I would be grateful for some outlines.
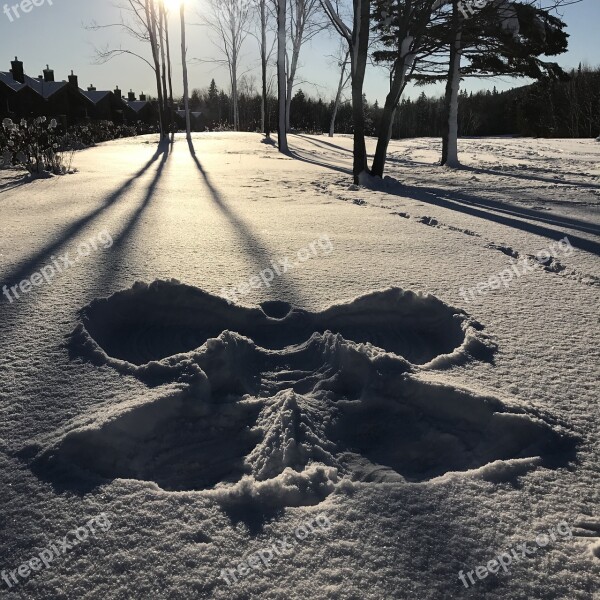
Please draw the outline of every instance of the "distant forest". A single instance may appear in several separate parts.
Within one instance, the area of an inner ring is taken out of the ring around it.
[[[544,79],[532,84],[503,92],[491,91],[472,93],[461,91],[459,106],[459,135],[464,136],[509,135],[566,138],[597,137],[600,133],[600,68],[581,67],[573,70],[568,81]],[[393,138],[403,138],[427,136],[441,137],[443,129],[443,98],[430,98],[424,92],[415,100],[403,98],[398,109],[393,129]],[[293,130],[316,133],[329,132],[334,103],[312,98],[299,89],[292,100],[291,111],[291,126]],[[213,80],[208,90],[194,90],[191,97],[192,110],[203,112],[209,129],[229,129],[233,127],[232,105],[229,95],[218,88]],[[261,97],[252,84],[244,83],[240,88],[240,130],[245,131],[261,131]],[[337,114],[335,132],[340,133],[352,133],[352,109],[349,101],[341,103]],[[365,98],[367,125],[367,135],[376,136],[381,111],[377,102],[372,104]],[[277,101],[273,96],[269,101],[269,116],[272,130],[277,128]]]

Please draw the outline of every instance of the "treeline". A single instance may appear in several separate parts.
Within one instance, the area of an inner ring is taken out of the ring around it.
[[[581,67],[571,72],[568,81],[560,81],[547,78],[530,85],[502,92],[496,90],[472,93],[461,90],[459,104],[459,133],[464,136],[510,135],[569,138],[596,137],[600,132],[600,68]],[[393,138],[403,138],[427,136],[438,137],[442,135],[444,126],[444,98],[430,98],[424,92],[415,100],[404,98],[399,105],[394,122]],[[320,133],[329,131],[334,103],[312,98],[299,89],[293,97],[290,116],[292,130]],[[208,129],[233,129],[232,105],[229,95],[218,88],[213,80],[208,90],[194,90],[191,99],[192,110],[203,112]],[[259,131],[261,126],[261,96],[248,85],[240,93],[240,126],[243,131]],[[366,134],[372,136],[377,135],[382,110],[377,102],[371,103],[365,99]],[[336,120],[336,132],[349,134],[353,132],[351,103],[345,102],[340,105]],[[273,130],[277,124],[277,99],[271,96],[268,105],[268,114]]]
[[[530,85],[499,93],[495,90],[468,94],[464,90],[460,92],[458,120],[460,136],[514,135],[561,138],[575,138],[596,137],[600,132],[600,68],[592,69],[580,66],[577,70],[570,71],[568,82],[545,78]],[[416,101],[404,99],[400,104],[393,133],[395,137],[440,136],[443,131],[443,100],[427,98],[423,93]]]

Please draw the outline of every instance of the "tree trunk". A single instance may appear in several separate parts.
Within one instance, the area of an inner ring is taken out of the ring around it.
[[[172,63],[170,49],[169,27],[168,24],[168,16],[165,12],[165,36],[167,56],[168,74],[169,97],[170,115],[170,124],[173,125],[174,123],[174,100],[173,96],[172,73]]]
[[[186,36],[185,11],[185,4],[183,1],[180,6],[181,32],[182,67],[183,71],[184,104],[184,108],[186,116],[186,134],[188,141],[191,141],[191,124],[189,104],[189,86],[188,82],[187,59]]]
[[[286,112],[286,130],[290,132],[290,115],[294,84],[298,66],[300,52],[301,50],[305,24],[304,19],[307,17],[303,14],[304,8],[304,4],[303,0],[296,0],[296,30],[294,33],[292,25],[292,57],[290,62],[287,83]]]
[[[236,51],[234,47],[232,54],[231,75],[232,92],[233,112],[234,129],[236,132],[240,130],[239,115],[239,111],[237,79],[237,65],[238,59]]]
[[[340,78],[339,82],[330,125],[329,133],[329,137],[332,138],[334,137],[335,129],[335,125],[337,114],[341,101],[341,97],[345,86],[347,82],[346,74],[346,70],[347,64],[349,57],[349,51],[348,51],[343,62],[342,67]]]
[[[381,121],[379,129],[378,140],[371,173],[375,176],[382,178],[384,173],[387,155],[387,151],[391,138],[393,123],[395,115],[397,103],[391,94],[388,94],[381,117]]]
[[[286,130],[288,133],[291,129],[291,121],[290,116],[294,82],[297,69],[299,54],[294,47],[292,54],[292,58],[290,66],[287,81],[286,108]]]
[[[159,124],[161,140],[165,138],[165,132],[163,118],[164,99],[162,95],[161,79],[160,74],[160,65],[156,31],[157,25],[155,4],[153,0],[146,0],[144,5],[149,31],[150,40],[152,51],[156,81],[159,107]]]
[[[386,98],[378,133],[378,139],[377,146],[372,168],[372,175],[378,177],[383,177],[387,156],[388,149],[391,138],[394,119],[397,107],[406,84],[406,75],[411,68],[414,60],[414,54],[410,52],[410,46],[412,42],[412,37],[406,37],[401,46],[400,57],[392,78],[391,88]]]
[[[449,71],[445,93],[444,112],[444,129],[442,143],[442,154],[441,165],[456,168],[460,166],[458,155],[458,103],[460,80],[462,26],[458,11],[458,6],[456,0],[453,3],[453,41],[450,47]]]
[[[261,57],[262,79],[262,91],[261,114],[261,128],[267,138],[270,138],[270,128],[268,114],[268,99],[267,76],[267,23],[266,0],[260,0],[261,35]]]
[[[366,130],[363,97],[364,82],[369,50],[371,7],[370,0],[354,0],[354,13],[351,52],[353,120],[354,126],[354,162],[353,169],[354,181],[357,185],[363,172],[369,173],[365,138]]]
[[[286,124],[286,69],[286,40],[287,0],[278,0],[277,9],[278,31],[278,53],[277,62],[278,84],[278,100],[279,110],[278,127],[279,149],[281,153],[289,153]]]
[[[164,2],[159,2],[159,38],[161,58],[162,68],[161,66],[162,74],[162,87],[164,103],[164,122],[169,123],[167,102],[168,96],[166,74],[167,68],[166,70],[165,38],[165,13]]]

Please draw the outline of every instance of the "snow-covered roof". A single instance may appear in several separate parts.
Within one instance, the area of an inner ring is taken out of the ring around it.
[[[190,114],[195,118],[196,118],[200,117],[203,113],[201,112],[191,111]],[[185,110],[177,110],[176,112],[178,116],[184,118],[185,116]]]
[[[68,84],[67,82],[46,82],[42,79],[33,78],[26,75],[24,77],[25,84],[22,84],[14,79],[12,73],[8,72],[0,72],[0,80],[12,89],[16,91],[19,91],[27,86],[46,100]]]
[[[112,92],[108,91],[84,90],[80,89],[79,92],[94,104],[96,104]]]
[[[0,72],[0,81],[15,91],[20,91],[25,85],[20,83],[13,78],[12,73],[8,72]]]
[[[66,82],[46,82],[42,79],[35,79],[25,75],[25,84],[31,88],[44,98],[47,99],[69,84]]]
[[[125,100],[124,102],[133,110],[137,113],[138,112],[144,108],[149,103],[146,101],[129,101]]]

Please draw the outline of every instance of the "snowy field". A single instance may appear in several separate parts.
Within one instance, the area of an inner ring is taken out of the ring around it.
[[[351,185],[351,138],[291,135],[292,159],[253,134],[195,134],[193,157],[184,138],[160,147],[152,136],[107,143],[77,154],[75,175],[23,184],[15,172],[0,178],[0,306],[0,597],[11,599],[245,599],[436,600],[450,598],[596,600],[600,598],[599,372],[600,240],[600,144],[591,140],[461,139],[462,170],[437,167],[441,142],[427,138],[392,142],[387,180],[368,188]]]

